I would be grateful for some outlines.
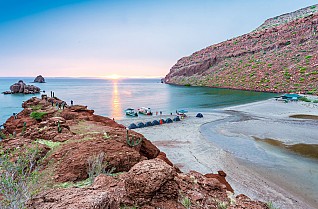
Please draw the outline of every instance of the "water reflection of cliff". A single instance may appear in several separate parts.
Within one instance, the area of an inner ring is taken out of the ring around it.
[[[122,116],[121,107],[120,98],[118,90],[118,82],[119,81],[115,80],[113,82],[112,100],[111,109],[111,113],[112,111],[111,116],[114,118],[118,118]]]

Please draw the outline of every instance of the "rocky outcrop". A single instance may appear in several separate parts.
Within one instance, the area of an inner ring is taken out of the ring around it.
[[[45,83],[45,80],[43,76],[42,75],[38,75],[34,80],[34,83]]]
[[[37,163],[41,174],[38,180],[41,187],[39,193],[27,202],[26,208],[117,208],[127,208],[135,207],[147,209],[164,208],[218,208],[220,204],[224,204],[231,208],[267,208],[265,203],[250,200],[247,196],[230,197],[228,192],[234,192],[226,180],[226,174],[220,170],[217,174],[209,174],[203,175],[194,171],[183,173],[169,160],[165,154],[140,134],[130,130],[128,134],[142,139],[142,143],[132,146],[127,143],[127,131],[125,127],[106,117],[95,115],[93,111],[82,105],[59,107],[54,104],[66,103],[58,98],[45,98],[41,99],[34,97],[23,103],[23,110],[15,116],[10,117],[5,123],[3,132],[8,139],[0,140],[0,145],[5,152],[18,148],[23,153],[23,147],[38,146],[40,153]],[[80,188],[68,186],[70,188],[58,188],[87,181],[89,176],[89,159],[101,155],[100,161],[102,168],[109,175],[101,174],[96,177],[93,184]],[[42,119],[36,119],[29,117],[33,112],[44,113]]]
[[[228,208],[243,208],[266,209],[268,208],[266,204],[258,201],[253,201],[245,195],[239,195],[235,197],[228,196],[224,185],[214,178],[208,178],[196,172],[191,172],[188,174],[178,174],[173,167],[158,159],[152,159],[143,161],[137,164],[127,172],[115,177],[109,176],[102,174],[97,177],[91,187],[85,188],[53,189],[42,192],[30,200],[27,205],[29,209],[42,208],[112,208],[127,208],[136,207],[145,209],[166,208],[174,208],[178,209],[187,208],[195,209],[220,208],[222,204]]]
[[[10,86],[10,91],[2,92],[5,94],[14,94],[18,93],[29,94],[33,94],[38,93],[40,92],[40,88],[33,85],[26,85],[21,79],[19,82],[14,84]]]
[[[170,70],[165,78],[165,82],[169,84],[183,85],[202,86],[270,92],[293,92],[318,94],[317,86],[318,62],[318,47],[317,43],[318,39],[318,15],[316,6],[313,6],[294,14],[301,14],[308,9],[313,12],[300,18],[290,18],[295,15],[286,15],[272,19],[283,23],[276,25],[272,20],[268,20],[266,24],[273,25],[270,27],[266,27],[262,30],[255,31],[208,47],[194,53],[190,56],[181,58]]]

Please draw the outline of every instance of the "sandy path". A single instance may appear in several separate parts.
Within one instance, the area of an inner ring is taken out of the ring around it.
[[[169,159],[183,171],[195,170],[204,173],[208,173],[215,172],[219,170],[223,170],[228,174],[227,179],[235,190],[236,194],[243,193],[253,198],[267,202],[271,201],[281,208],[313,208],[308,205],[297,197],[293,196],[290,192],[286,191],[271,181],[266,178],[266,172],[261,175],[255,172],[247,165],[235,159],[231,154],[224,151],[211,142],[204,138],[200,132],[200,125],[213,121],[227,117],[227,114],[217,113],[204,113],[204,118],[199,119],[195,117],[195,113],[189,113],[187,118],[179,122],[157,126],[144,128],[135,130],[143,135],[150,140],[164,152],[166,153]],[[315,106],[311,107],[307,107],[303,102],[286,104],[273,100],[259,102],[225,109],[240,111],[259,116],[274,117],[285,117],[291,114],[295,114],[299,113],[306,114],[318,114],[318,110]],[[147,122],[147,119],[134,118],[132,119],[125,119],[118,122],[127,126],[133,122]],[[150,121],[159,116],[155,116],[148,119]],[[162,116],[163,119],[172,116]]]

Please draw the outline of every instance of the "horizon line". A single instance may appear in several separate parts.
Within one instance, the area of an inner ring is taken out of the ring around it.
[[[47,78],[83,78],[100,79],[113,79],[106,76],[99,76],[101,77],[95,76],[44,76],[46,77],[42,76],[46,79]],[[117,79],[161,79],[165,77],[163,76],[145,76],[147,77],[139,76],[132,76],[130,77],[120,77]],[[0,78],[34,78],[37,76],[0,76]]]

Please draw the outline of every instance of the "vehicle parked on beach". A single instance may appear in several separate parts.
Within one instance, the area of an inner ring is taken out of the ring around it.
[[[137,117],[138,115],[133,108],[128,108],[125,110],[125,114],[128,116]]]
[[[138,109],[138,112],[141,114],[147,115],[151,115],[154,113],[152,113],[150,108],[144,107],[142,107]]]

